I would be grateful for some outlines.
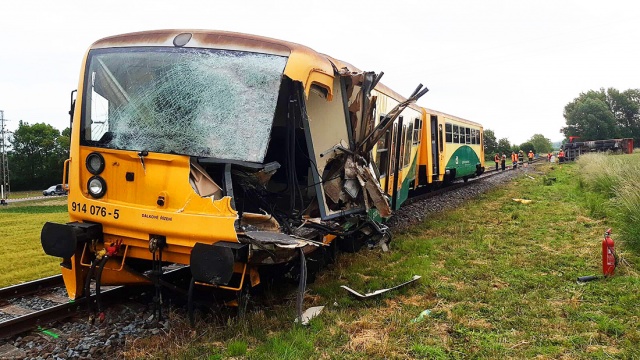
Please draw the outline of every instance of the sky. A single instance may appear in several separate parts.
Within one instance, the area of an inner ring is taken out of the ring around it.
[[[431,90],[418,101],[419,105],[474,121],[493,131],[498,139],[506,138],[513,144],[519,144],[540,133],[554,142],[563,139],[560,129],[565,125],[563,107],[583,92],[613,87],[621,91],[640,87],[640,20],[640,2],[611,0],[484,0],[304,1],[252,1],[140,0],[78,1],[20,0],[0,2],[0,37],[4,45],[0,48],[0,104],[9,130],[15,130],[20,120],[30,124],[47,123],[61,130],[69,126],[70,92],[77,88],[81,63],[89,45],[101,38],[122,33],[159,29],[206,29],[232,31],[259,35],[295,42],[348,62],[363,70],[385,72],[381,82],[406,97],[421,83]]]

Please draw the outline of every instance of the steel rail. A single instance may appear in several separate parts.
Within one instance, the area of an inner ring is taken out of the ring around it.
[[[84,297],[77,300],[53,306],[45,309],[32,312],[6,321],[0,322],[0,339],[4,339],[14,335],[34,329],[40,326],[44,326],[54,321],[61,320],[72,316],[77,313],[81,306],[88,300]],[[125,286],[119,286],[102,291],[101,296],[102,300],[106,302],[110,302],[119,300],[125,292]],[[94,296],[90,298],[93,300]]]
[[[496,171],[492,168],[493,169],[486,169],[484,173],[477,177],[473,178],[469,178],[467,182],[463,182],[458,179],[454,182],[450,184],[434,190],[428,191],[422,191],[418,190],[414,195],[409,197],[401,206],[412,204],[416,202],[424,200],[470,185],[474,183],[503,173],[503,171]],[[536,159],[531,162],[531,164],[538,163],[541,159]],[[505,171],[517,170],[518,169],[508,168]]]
[[[18,297],[34,293],[44,289],[63,285],[63,280],[62,275],[55,275],[48,277],[39,279],[15,285],[10,286],[8,287],[0,288],[0,300],[8,299],[9,298]]]

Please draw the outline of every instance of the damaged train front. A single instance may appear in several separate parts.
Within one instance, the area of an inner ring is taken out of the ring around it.
[[[165,284],[161,280],[166,264],[190,265],[193,283],[235,291],[259,284],[266,268],[298,262],[306,256],[324,257],[332,252],[332,243],[337,236],[348,240],[369,235],[384,235],[385,228],[367,217],[366,189],[358,192],[363,183],[350,184],[345,178],[351,171],[376,180],[366,163],[344,166],[354,159],[345,152],[328,151],[334,146],[351,143],[343,100],[340,76],[328,72],[326,82],[331,92],[304,79],[297,79],[285,70],[293,65],[287,54],[228,49],[229,40],[225,49],[181,46],[97,46],[88,52],[73,112],[71,156],[65,163],[65,184],[69,190],[69,224],[46,223],[40,235],[46,254],[62,258],[61,269],[70,298],[75,299],[89,293],[92,278],[97,286],[117,284]],[[326,191],[340,178],[342,191]],[[135,43],[135,35],[125,38]]]

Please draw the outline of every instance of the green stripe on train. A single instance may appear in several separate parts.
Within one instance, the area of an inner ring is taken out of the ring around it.
[[[416,171],[417,153],[414,157],[408,173],[402,183],[401,188],[398,194],[397,202],[395,210],[399,209],[402,203],[407,200],[409,191],[409,186],[411,181],[415,178]],[[377,209],[373,208],[368,211],[368,217],[373,220],[378,221],[383,221]],[[388,197],[389,204],[391,207],[391,197]]]
[[[476,152],[469,146],[463,145],[458,148],[451,156],[446,166],[446,169],[456,169],[456,178],[472,175],[476,172],[477,168],[475,167],[481,162]]]

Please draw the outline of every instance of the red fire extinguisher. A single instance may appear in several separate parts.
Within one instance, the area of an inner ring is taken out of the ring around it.
[[[602,259],[603,273],[605,277],[612,276],[618,263],[618,257],[615,251],[614,242],[610,237],[611,233],[611,228],[606,230],[602,244]]]

